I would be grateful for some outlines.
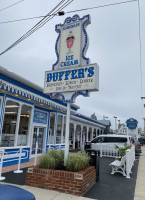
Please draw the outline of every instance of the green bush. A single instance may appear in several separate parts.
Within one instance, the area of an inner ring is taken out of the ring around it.
[[[39,162],[39,168],[55,169],[61,169],[63,167],[64,161],[64,151],[62,150],[50,150],[49,152],[41,156]]]
[[[55,159],[48,154],[44,154],[46,155],[42,155],[40,158],[39,163],[39,168],[54,169],[55,167]]]
[[[79,152],[80,153],[71,154],[69,155],[67,160],[66,163],[66,170],[68,171],[72,171],[76,172],[84,169],[88,167],[89,165],[90,158],[88,154],[87,153],[83,153]]]
[[[41,156],[39,162],[39,168],[52,169],[66,169],[68,171],[72,171],[76,172],[84,169],[88,167],[89,165],[90,158],[88,154],[87,153],[83,153],[79,152],[80,153],[70,154],[68,157],[68,159],[66,163],[66,167],[64,167],[64,151],[62,150],[50,150],[49,152]]]

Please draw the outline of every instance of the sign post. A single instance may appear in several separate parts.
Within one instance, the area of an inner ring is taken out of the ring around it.
[[[66,162],[68,157],[69,149],[69,134],[70,120],[70,103],[67,103],[67,110],[66,123],[65,138],[65,145],[64,160],[64,164],[66,167]]]
[[[69,151],[69,131],[70,121],[71,103],[74,103],[77,96],[82,94],[85,98],[89,96],[90,92],[99,90],[99,66],[96,64],[90,64],[89,58],[85,56],[88,46],[88,38],[86,30],[87,25],[91,23],[90,20],[90,15],[87,15],[81,18],[77,15],[73,15],[75,16],[66,18],[63,24],[59,24],[55,26],[55,31],[59,34],[56,42],[55,49],[57,57],[57,61],[53,65],[51,71],[45,71],[44,89],[44,93],[49,95],[53,98],[57,98],[57,96],[61,97],[62,101],[67,104],[66,130],[65,131],[65,152],[64,154],[65,164],[67,159]]]

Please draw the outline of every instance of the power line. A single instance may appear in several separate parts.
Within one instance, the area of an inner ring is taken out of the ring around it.
[[[88,10],[102,8],[112,6],[114,6],[122,4],[131,3],[139,0],[130,0],[128,1],[120,2],[116,3],[108,4],[95,7],[82,9],[73,11],[66,12],[66,13],[70,13],[83,11]]]
[[[65,3],[65,0],[63,0],[54,8],[41,20],[33,27],[25,34],[21,37],[15,42],[5,50],[2,52],[0,54],[1,55],[5,53],[9,50],[16,46],[17,45],[32,34],[33,33],[36,31],[49,21],[54,17],[56,16],[58,12],[62,10],[72,2],[74,0],[67,0]]]
[[[95,7],[80,9],[81,10],[77,10],[65,12],[65,14],[67,14],[75,12],[79,12],[89,10],[101,8],[112,6],[114,6],[122,4],[130,3],[138,1],[139,0],[129,0],[131,1],[117,2],[119,3],[109,4],[103,5]],[[21,21],[32,20],[37,18],[41,18],[45,16],[37,16],[35,17],[31,17],[27,18],[19,19],[8,21],[0,22],[0,24],[3,24],[17,22]]]
[[[0,9],[0,11],[2,11],[14,6],[17,4],[21,3],[21,2],[25,0],[20,0],[22,1],[19,1],[6,7],[2,9]]]

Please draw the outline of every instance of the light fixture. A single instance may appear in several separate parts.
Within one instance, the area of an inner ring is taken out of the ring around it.
[[[26,99],[29,101],[31,101],[31,99]]]
[[[22,114],[22,115],[20,116],[29,118],[29,115]]]
[[[5,114],[17,114],[17,112],[5,112]]]
[[[15,94],[16,97],[20,95],[16,94]]]
[[[5,108],[17,108],[19,106],[15,105],[6,105]]]

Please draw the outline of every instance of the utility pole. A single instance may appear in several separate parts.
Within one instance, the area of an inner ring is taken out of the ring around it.
[[[112,117],[115,118],[115,132],[117,129],[117,117],[116,116]]]

